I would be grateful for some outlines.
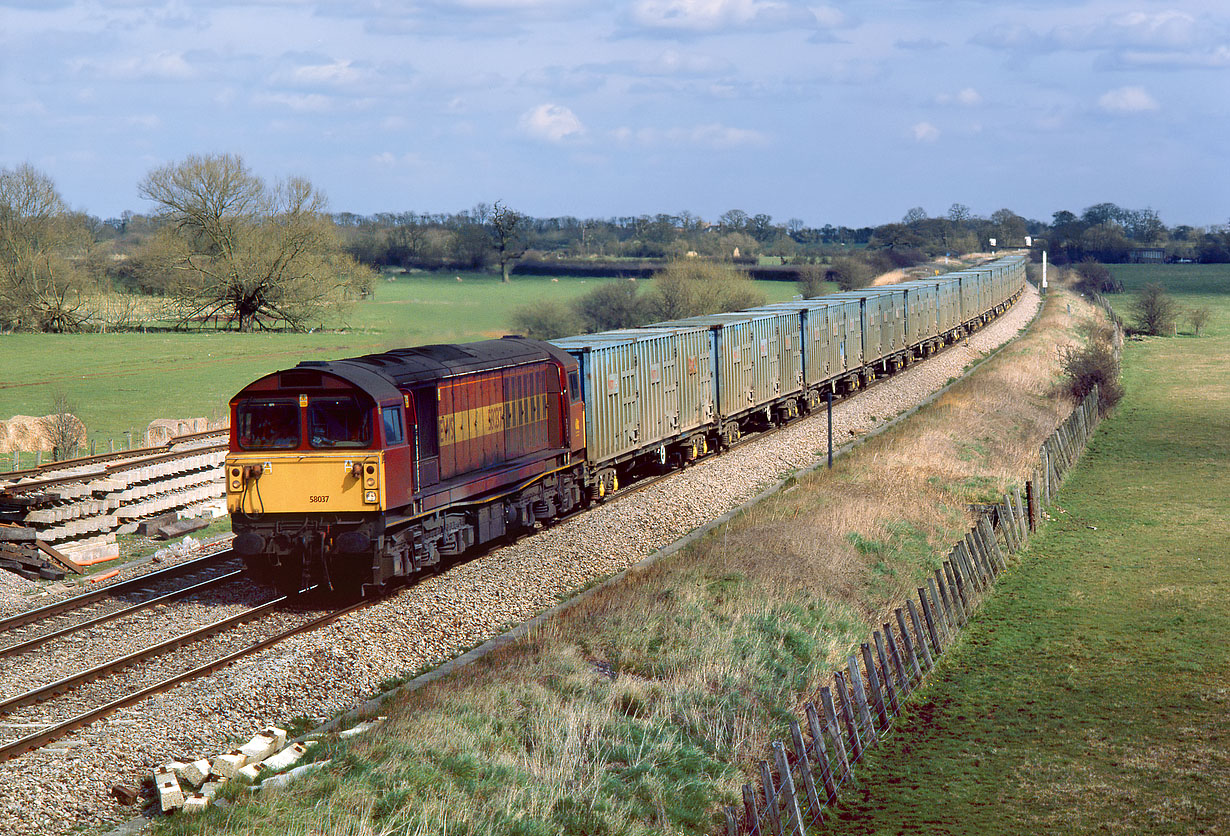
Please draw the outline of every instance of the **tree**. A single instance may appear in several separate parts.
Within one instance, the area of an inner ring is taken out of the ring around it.
[[[60,461],[70,457],[85,441],[85,425],[72,413],[75,408],[64,392],[57,392],[53,397],[51,413],[39,419],[42,431],[52,446],[53,460]]]
[[[524,231],[528,226],[528,217],[497,201],[488,216],[495,235],[495,248],[503,282],[510,283],[510,272],[514,261],[525,253]]]
[[[1171,330],[1175,321],[1176,307],[1172,298],[1160,284],[1150,283],[1144,286],[1135,301],[1134,310],[1137,330],[1148,335],[1162,335]]]
[[[60,332],[79,330],[90,318],[83,292],[89,282],[77,265],[78,258],[92,242],[81,217],[68,212],[51,179],[31,166],[24,164],[12,169],[0,168],[0,326],[6,329]]]
[[[1186,317],[1192,327],[1194,336],[1200,336],[1201,331],[1208,322],[1211,317],[1211,310],[1206,307],[1201,307],[1188,310]]]
[[[672,262],[652,276],[652,284],[642,303],[646,314],[653,321],[673,320],[697,315],[737,310],[763,304],[764,296],[754,285],[748,274],[729,265],[696,259],[684,259]]]
[[[948,220],[959,225],[964,223],[972,218],[972,211],[967,205],[960,203],[953,203],[948,210],[947,214]]]
[[[584,323],[586,333],[641,326],[649,321],[643,301],[638,295],[638,284],[632,280],[606,282],[575,301],[577,311]]]
[[[326,211],[326,197],[304,178],[291,178],[272,187],[249,170],[237,154],[194,155],[151,171],[138,187],[141,195],[155,203],[164,222],[159,236],[166,252],[166,264],[184,278],[175,290],[182,324],[217,317],[245,332],[283,322],[295,330],[304,330],[341,306],[352,294],[370,291],[372,274],[343,252],[337,230]]]
[[[902,223],[906,225],[912,225],[927,220],[928,216],[926,210],[922,207],[914,207],[907,211],[903,218]]]

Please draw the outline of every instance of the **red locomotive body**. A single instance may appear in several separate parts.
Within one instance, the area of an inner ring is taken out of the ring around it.
[[[259,577],[296,590],[309,581],[350,588],[360,584],[375,588],[472,547],[570,510],[582,502],[585,438],[575,359],[549,344],[516,337],[459,345],[425,346],[331,362],[307,362],[256,380],[233,398],[231,451],[227,461],[228,505],[236,534],[235,547]]]

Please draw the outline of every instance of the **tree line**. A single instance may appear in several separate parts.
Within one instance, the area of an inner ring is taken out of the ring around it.
[[[271,182],[254,173],[237,154],[196,155],[151,170],[137,187],[153,210],[104,219],[70,209],[49,176],[29,165],[0,169],[0,330],[67,331],[132,326],[123,313],[103,316],[97,301],[110,291],[165,300],[165,316],[183,328],[202,323],[243,331],[271,328],[303,330],[320,325],[348,303],[371,292],[375,271],[383,268],[495,270],[508,282],[518,263],[590,270],[635,259],[657,268],[690,259],[741,267],[762,263],[790,265],[807,286],[833,280],[843,287],[859,287],[877,273],[939,256],[1029,245],[1039,254],[1045,248],[1055,263],[1122,262],[1143,246],[1161,248],[1169,260],[1230,262],[1230,226],[1167,227],[1152,209],[1132,210],[1102,202],[1077,213],[1060,210],[1047,222],[1027,219],[1006,208],[981,218],[959,202],[937,217],[917,206],[899,221],[872,227],[820,226],[732,209],[710,222],[689,211],[609,218],[531,217],[500,201],[453,213],[398,212],[369,215],[330,211],[324,194],[303,177]]]

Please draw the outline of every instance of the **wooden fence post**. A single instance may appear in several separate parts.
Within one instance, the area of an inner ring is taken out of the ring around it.
[[[1014,508],[1018,520],[1022,543],[1027,543],[1029,539],[1030,529],[1027,512],[1023,502],[1020,487],[1014,484],[1013,491]]]
[[[761,759],[759,764],[763,788],[766,800],[765,814],[772,832],[773,836],[786,836],[783,832],[781,818],[779,814],[777,793],[768,762]]]
[[[931,640],[932,647],[935,656],[942,654],[943,648],[935,621],[935,619],[925,586],[917,589],[928,634]],[[926,642],[920,639],[920,643],[925,646]]]
[[[857,711],[857,718],[862,728],[866,730],[866,740],[864,747],[875,745],[878,739],[877,731],[872,716],[863,678],[860,672],[856,656],[850,655],[847,661],[847,668],[849,675],[848,681]]]
[[[894,612],[902,642],[906,655],[904,661],[908,662],[911,685],[908,690],[913,690],[915,681],[921,681],[923,674],[910,635],[902,608],[896,608]]]
[[[848,748],[851,763],[856,763],[862,758],[863,744],[859,734],[851,699],[844,676],[840,670],[834,673],[835,687],[838,700],[838,706],[847,732]]]
[[[945,560],[942,566],[955,612],[958,626],[965,626],[968,621],[963,598],[963,593],[957,580],[958,574],[950,560]]]
[[[833,742],[838,761],[838,765],[841,771],[841,781],[843,782],[849,778],[851,769],[850,761],[840,729],[832,695],[828,686],[822,686],[821,691],[822,704],[825,714],[825,722],[830,741]]]
[[[876,648],[876,653],[883,678],[884,691],[888,698],[888,707],[894,717],[899,711],[899,703],[895,688],[892,682],[893,673],[886,649],[885,639],[879,631],[873,631],[873,637]]]
[[[886,730],[889,726],[889,718],[886,701],[880,685],[879,677],[876,667],[876,662],[869,643],[863,642],[860,646],[866,672],[867,685],[870,691],[871,702],[876,714],[881,730]]]
[[[790,726],[792,747],[794,751],[804,785],[807,801],[807,819],[813,822],[823,808],[819,799],[811,767],[808,750],[805,744],[799,722],[792,719]]]
[[[792,836],[804,836],[804,828],[801,814],[798,804],[793,777],[782,741],[775,741],[773,745],[774,757],[781,783],[779,795],[785,808],[786,820],[783,824],[783,833]]]
[[[997,511],[1001,521],[1001,529],[1005,536],[1010,554],[1015,554],[1019,549],[1013,524],[1007,503],[1003,502],[997,506]]]
[[[989,553],[997,560],[1002,570],[1007,567],[1007,562],[1005,557],[999,546],[989,519],[986,515],[979,520],[979,528],[987,545]]]
[[[958,559],[962,564],[975,592],[981,595],[985,590],[985,582],[982,571],[975,558],[971,545],[973,541],[968,536],[963,540],[958,542],[956,546],[956,552]],[[970,602],[972,610],[973,598],[971,593]]]
[[[805,706],[813,750],[820,768],[822,782],[825,788],[827,803],[832,804],[836,799],[836,783],[833,778],[832,770],[824,740],[824,732],[814,703],[809,702]],[[844,763],[844,751],[841,751],[841,762]],[[845,767],[838,767],[843,769],[843,775]]]
[[[953,601],[955,594],[951,592],[946,581],[942,568],[933,571],[935,585],[932,590],[938,589],[939,597],[944,613],[944,618],[950,637],[955,635],[959,626],[959,621],[956,614],[956,606]]]
[[[743,797],[745,812],[745,817],[748,833],[754,836],[763,836],[763,832],[761,826],[754,791],[750,784],[743,784]]]
[[[927,582],[930,593],[930,600],[932,607],[932,613],[936,623],[941,640],[946,647],[950,642],[953,632],[934,577],[928,577]]]
[[[965,539],[965,545],[968,552],[975,564],[982,578],[984,592],[990,587],[997,572],[997,566],[995,562],[989,559],[989,553],[979,538],[977,528],[966,534]]]
[[[914,634],[917,639],[917,649],[921,651],[922,659],[926,666],[926,671],[930,671],[934,666],[934,662],[931,655],[922,623],[912,599],[907,599],[906,604],[914,630]]]

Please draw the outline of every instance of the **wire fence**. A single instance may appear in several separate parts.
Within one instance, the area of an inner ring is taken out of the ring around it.
[[[725,808],[726,836],[802,836],[837,800],[840,787],[850,779],[855,765],[890,732],[908,695],[917,690],[991,590],[1015,553],[1025,546],[1039,522],[1042,511],[1052,503],[1063,480],[1084,449],[1099,420],[1098,392],[1095,386],[1041,446],[1038,466],[1024,486],[1004,494],[1000,502],[983,507],[975,523],[918,591],[917,598],[894,610],[892,619],[874,633],[819,692],[820,704],[806,703],[803,717],[790,721],[789,740],[773,742],[771,758],[759,763],[759,782],[742,786],[742,807]]]

